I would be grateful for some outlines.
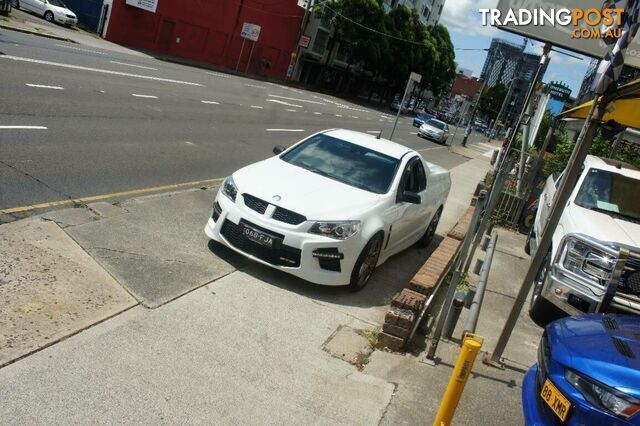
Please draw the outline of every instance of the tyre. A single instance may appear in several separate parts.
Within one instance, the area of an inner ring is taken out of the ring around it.
[[[527,236],[524,248],[524,250],[527,255],[531,255],[531,250],[530,246],[531,238],[533,234],[533,225]]]
[[[349,290],[355,292],[359,291],[367,285],[374,271],[377,264],[382,247],[383,239],[383,233],[378,233],[365,245],[354,266],[350,279]]]
[[[424,248],[428,247],[433,240],[442,212],[442,207],[440,207],[434,215],[427,229],[421,239],[415,244],[419,247]]]
[[[46,11],[44,15],[44,19],[49,22],[54,22],[54,16],[52,12],[50,11]]]
[[[563,316],[561,311],[557,307],[542,296],[542,292],[546,278],[550,268],[550,255],[548,254],[545,258],[541,267],[534,281],[529,312],[530,317],[534,323],[541,327],[544,327],[551,322]]]

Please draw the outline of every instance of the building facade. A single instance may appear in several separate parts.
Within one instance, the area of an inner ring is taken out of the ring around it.
[[[285,78],[292,52],[295,48],[304,10],[298,6],[296,0],[285,0],[274,3],[266,3],[256,0],[144,0],[113,0],[106,33],[107,40],[125,45],[213,64],[277,78]],[[254,42],[241,36],[244,22],[261,26],[258,40]],[[134,4],[145,4],[146,9]]]
[[[507,102],[506,115],[502,120],[508,126],[513,124],[524,104],[525,98],[540,62],[542,56],[523,52],[526,44],[520,45],[498,38],[493,38],[481,73],[480,78],[486,82],[487,87],[492,87],[498,84],[502,84],[508,87],[512,85],[510,97]]]
[[[583,103],[593,99],[594,95],[592,88],[592,86],[597,70],[600,61],[597,59],[592,59],[586,72],[577,97],[577,103]],[[626,66],[624,66],[618,80],[618,84],[621,85],[640,78],[640,70]]]

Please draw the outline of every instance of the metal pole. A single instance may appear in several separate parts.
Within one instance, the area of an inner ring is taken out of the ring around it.
[[[527,158],[528,144],[531,132],[531,126],[535,123],[532,123],[532,118],[533,102],[530,102],[527,108],[527,113],[526,113],[529,118],[527,125],[523,128],[521,148],[520,149],[520,158],[518,170],[518,176],[516,194],[519,196],[521,192]]]
[[[451,151],[453,146],[455,142],[455,137],[457,132],[460,125],[463,121],[464,117],[465,116],[467,112],[470,104],[465,102],[462,112],[455,127],[454,134],[452,135],[451,142],[449,145],[449,151]]]
[[[297,38],[296,37],[297,43],[295,52],[296,54],[296,61],[292,72],[290,77],[286,79],[288,80],[292,79],[296,74],[298,68],[301,48],[300,43],[301,38],[306,30],[308,24],[309,16],[309,12],[311,7],[311,3],[315,0],[307,0],[305,10]]]
[[[241,58],[243,51],[246,39],[244,37],[243,40],[240,53],[238,59],[235,69],[235,71],[238,71],[239,66],[241,59]]]
[[[244,73],[246,74],[248,71],[252,56],[252,55],[256,42],[254,41],[250,50],[250,54],[249,57]]]
[[[446,320],[443,332],[444,338],[450,340],[454,331],[463,307],[464,307],[465,296],[465,292],[456,292],[455,296],[452,302],[452,307],[449,311]]]
[[[469,227],[466,233],[457,257],[454,263],[453,272],[446,295],[445,300],[440,311],[435,329],[426,358],[430,360],[434,360],[439,340],[442,334],[448,310],[452,304],[456,289],[461,277],[460,268],[462,264],[462,256],[467,252],[477,225],[485,196],[485,191],[481,191],[480,195],[472,216]]]
[[[498,341],[490,357],[486,355],[484,362],[493,366],[501,367],[502,356],[530,290],[533,282],[547,254],[551,244],[553,234],[557,226],[566,204],[572,192],[580,173],[581,168],[604,113],[608,101],[602,96],[597,95],[587,116],[574,150],[553,201],[549,215],[543,231],[538,242],[538,247],[534,255]]]
[[[478,233],[483,234],[487,227],[494,209],[495,209],[506,180],[506,175],[508,171],[506,165],[510,164],[508,158],[514,141],[523,120],[526,110],[543,70],[546,65],[549,58],[549,53],[551,49],[551,44],[546,43],[543,49],[543,54],[540,62],[525,98],[523,108],[514,127],[503,155],[502,155],[497,168],[498,171],[494,183],[490,189],[490,193],[486,211],[479,228]],[[472,258],[478,244],[474,244],[474,247],[471,253]]]
[[[490,241],[486,251],[485,260],[482,266],[478,283],[476,287],[476,292],[470,307],[469,308],[469,314],[465,323],[463,336],[469,333],[475,333],[478,319],[483,301],[485,291],[496,246],[498,237],[497,233],[494,233]]]
[[[507,106],[509,103],[515,82],[518,78],[514,75],[510,84],[508,90],[507,94],[506,94],[497,117],[496,118],[490,131],[487,142],[492,140],[498,124],[501,118],[505,111]]]
[[[402,109],[404,105],[407,94],[409,90],[409,87],[412,82],[412,78],[409,78],[402,100],[399,106],[395,121],[391,133],[388,140],[392,140],[399,118]]]

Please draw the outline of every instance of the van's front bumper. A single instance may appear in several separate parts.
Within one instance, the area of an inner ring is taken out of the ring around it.
[[[235,202],[219,192],[215,200],[221,210],[216,214],[212,211],[204,230],[208,237],[255,261],[317,284],[333,286],[341,286],[349,284],[354,265],[366,242],[362,242],[361,234],[357,233],[344,241],[314,234],[308,233],[309,223],[305,222],[299,225],[290,225],[273,219],[248,208],[244,204],[242,195],[238,194]],[[274,236],[274,242],[271,248],[264,247],[247,239],[243,233],[246,226]]]

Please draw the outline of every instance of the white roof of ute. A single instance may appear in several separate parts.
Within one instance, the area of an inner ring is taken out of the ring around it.
[[[409,152],[414,152],[412,149],[397,143],[382,138],[378,140],[375,135],[350,130],[342,129],[333,129],[325,132],[324,133],[329,136],[362,146],[389,156],[399,159]]]

